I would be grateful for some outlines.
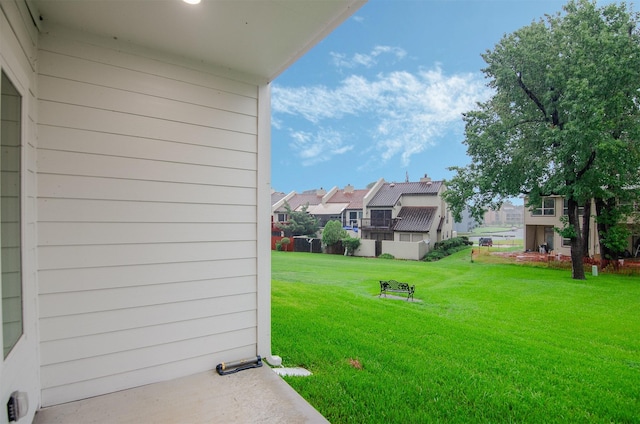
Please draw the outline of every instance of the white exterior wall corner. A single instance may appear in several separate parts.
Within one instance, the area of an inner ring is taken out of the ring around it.
[[[21,209],[22,227],[20,232],[22,240],[22,265],[23,335],[8,356],[0,361],[0,403],[5,407],[11,393],[16,390],[28,393],[29,407],[26,416],[20,421],[31,422],[40,403],[38,326],[37,319],[37,275],[36,228],[37,224],[36,201],[36,167],[37,129],[35,124],[38,118],[36,105],[37,89],[36,79],[37,33],[24,3],[20,1],[1,1],[0,6],[0,66],[22,97],[21,111],[22,115],[21,135],[22,139],[21,158]],[[7,415],[4,411],[0,416],[0,423],[7,423]]]
[[[42,406],[48,406],[213,369],[217,363],[270,353],[269,260],[269,165],[268,114],[268,86],[258,82],[249,82],[246,76],[221,75],[216,69],[100,38],[51,29],[39,39],[38,202],[39,314],[41,361]]]
[[[371,188],[368,192],[363,199],[363,218],[370,218],[370,210],[368,206],[371,200],[378,192],[385,182],[383,178],[380,178]]]

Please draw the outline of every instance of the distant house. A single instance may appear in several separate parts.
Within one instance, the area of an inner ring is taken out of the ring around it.
[[[336,190],[333,194],[327,201],[327,203],[345,205],[341,213],[340,220],[345,228],[357,230],[363,215],[363,204],[365,196],[369,193],[370,189],[356,189],[351,185],[346,185],[343,190]]]
[[[0,399],[4,409],[0,422],[7,422],[6,404],[13,390],[25,393],[29,400],[27,414],[20,422],[31,422],[38,407],[54,405],[210,370],[218,363],[260,355],[271,359],[269,212],[270,200],[270,82],[363,4],[361,0],[311,1],[270,0],[252,1],[203,1],[196,9],[178,0],[131,1],[3,0],[0,5],[1,170],[2,298],[1,302],[3,355],[0,365]]]
[[[287,222],[289,218],[287,209],[287,205],[290,210],[299,212],[305,208],[308,213],[310,208],[321,203],[324,195],[326,195],[326,191],[322,189],[318,190],[313,190],[302,193],[291,192],[283,197],[272,203],[272,220],[275,224]]]
[[[452,216],[442,196],[445,187],[442,181],[433,181],[426,176],[418,182],[388,183],[381,179],[369,189],[356,189],[348,184],[342,191],[335,187],[327,192],[323,189],[310,191],[300,194],[293,192],[285,196],[277,195],[272,206],[273,227],[277,229],[278,222],[287,222],[285,203],[293,210],[299,211],[306,207],[308,212],[320,220],[321,228],[330,220],[339,220],[352,237],[358,237],[363,239],[361,246],[355,254],[361,256],[377,256],[383,253],[390,253],[399,258],[410,259],[421,259],[432,247],[437,242],[454,237]],[[272,235],[276,237],[281,236],[275,230]]]
[[[337,186],[327,192],[323,189],[317,190],[317,198],[318,202],[314,204],[309,204],[307,211],[312,215],[318,219],[320,228],[323,228],[330,221],[340,221],[343,213],[348,205],[349,204],[344,202],[336,203],[337,202],[329,203],[330,200],[338,190]]]
[[[369,190],[357,190],[352,186],[348,185],[342,190],[334,187],[328,191],[321,189],[308,191],[301,193],[292,192],[284,196],[272,196],[272,213],[274,223],[281,222],[286,222],[288,219],[286,208],[287,204],[292,211],[300,211],[306,207],[307,212],[317,218],[322,229],[328,221],[333,220],[339,221],[346,227],[357,228],[362,217],[362,205],[363,199]]]
[[[433,181],[426,176],[418,182],[390,183],[379,180],[364,200],[364,214],[361,226],[362,238],[381,241],[390,241],[409,242],[424,241],[428,243],[433,243],[453,237],[453,220],[450,212],[442,196],[445,187],[442,181]]]
[[[484,225],[510,226],[520,226],[523,224],[524,214],[524,205],[515,205],[510,202],[504,202],[498,210],[488,210],[484,216]]]
[[[564,255],[570,255],[570,239],[564,238],[554,230],[563,227],[561,218],[567,215],[567,200],[561,196],[542,197],[539,207],[525,208],[524,217],[524,246],[526,250],[535,251],[545,250]],[[591,215],[590,230],[588,238],[584,241],[587,245],[589,256],[600,255],[600,247],[595,220],[595,216]],[[632,234],[629,238],[627,248],[627,253],[633,256],[640,253],[638,247],[640,243],[640,235],[630,221],[628,224]],[[583,209],[579,207],[579,214],[582,219]],[[593,204],[590,210],[595,211],[595,207]]]

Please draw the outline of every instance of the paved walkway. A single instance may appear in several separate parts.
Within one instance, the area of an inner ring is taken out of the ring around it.
[[[142,424],[151,423],[155,424],[172,423],[188,424],[209,423],[242,424],[265,423],[299,424],[308,423],[328,423],[328,421],[291,388],[284,380],[265,364],[263,367],[241,371],[232,375],[220,376],[214,370],[182,378],[140,387],[43,409],[36,414],[34,424]]]

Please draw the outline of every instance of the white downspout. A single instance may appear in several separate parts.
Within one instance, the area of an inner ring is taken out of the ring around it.
[[[257,354],[266,360],[269,364],[277,366],[281,365],[281,357],[272,355],[271,348],[271,256],[270,231],[271,207],[271,130],[270,83],[258,85],[257,148],[257,285]]]

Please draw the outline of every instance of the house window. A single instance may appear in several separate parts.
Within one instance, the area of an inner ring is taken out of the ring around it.
[[[287,214],[285,213],[278,213],[278,217],[277,218],[278,222],[286,222],[287,220]]]
[[[411,235],[411,241],[414,242],[418,242],[423,240],[424,238],[422,233],[415,233]]]
[[[571,247],[571,240],[568,238],[563,238],[562,241],[562,246],[565,247]]]
[[[371,225],[375,227],[391,227],[391,220],[392,210],[371,210]]]
[[[411,241],[411,235],[408,233],[401,233],[399,236],[399,241],[403,242],[407,242]]]
[[[555,199],[553,198],[546,197],[542,199],[542,203],[541,207],[532,210],[532,216],[555,216]]]
[[[568,215],[568,200],[566,199],[564,199],[563,208],[563,215]],[[580,216],[584,215],[584,206],[579,206],[578,209],[578,213]]]
[[[0,176],[0,194],[2,205],[0,213],[0,243],[1,247],[0,262],[2,289],[3,354],[5,359],[23,334],[23,306],[21,256],[21,136],[22,100],[19,93],[3,71],[0,78]]]
[[[348,216],[348,221],[347,225],[355,227],[359,226],[358,225],[359,219],[363,218],[362,217],[362,212],[360,211],[349,211]]]

